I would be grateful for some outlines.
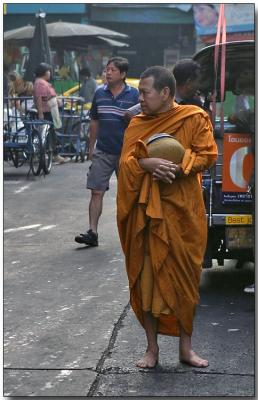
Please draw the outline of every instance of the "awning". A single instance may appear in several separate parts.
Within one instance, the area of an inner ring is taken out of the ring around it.
[[[183,24],[193,24],[193,19],[192,4],[191,7],[184,8],[171,4],[166,5],[148,4],[149,6],[129,4],[118,5],[113,3],[112,6],[111,4],[93,4],[91,8],[91,20],[98,23],[105,22],[114,22],[129,24],[127,23],[166,24],[174,25]]]

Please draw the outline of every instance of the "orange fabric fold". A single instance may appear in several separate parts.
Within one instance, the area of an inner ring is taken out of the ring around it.
[[[129,283],[131,305],[139,321],[143,325],[142,283],[140,278],[144,266],[147,240],[148,244],[150,261],[157,286],[165,304],[169,307],[170,313],[160,314],[158,320],[158,333],[176,336],[180,334],[179,325],[191,336],[195,307],[199,300],[199,285],[202,262],[206,244],[207,232],[206,215],[199,178],[201,171],[210,167],[217,158],[217,147],[214,140],[212,128],[208,115],[197,106],[188,106],[172,105],[171,110],[156,116],[148,116],[141,114],[133,118],[125,133],[118,178],[117,207],[117,222],[122,247],[124,252]],[[190,149],[190,156],[183,169],[188,173],[177,179],[170,185],[153,180],[151,175],[139,166],[138,159],[148,157],[147,147],[144,142],[154,133],[168,133],[174,136],[186,149]]]

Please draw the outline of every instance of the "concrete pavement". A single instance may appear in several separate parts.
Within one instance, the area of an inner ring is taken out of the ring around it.
[[[124,266],[124,260],[117,234],[115,201],[116,191],[116,179],[112,178],[111,188],[105,197],[99,232],[100,244],[98,248],[87,248],[74,242],[75,235],[86,230],[89,192],[85,190],[85,173],[88,163],[71,163],[55,166],[48,177],[26,177],[27,167],[15,169],[4,163],[4,331],[5,336],[4,351],[4,396],[70,396],[176,396],[252,396],[254,392],[254,296],[243,293],[243,287],[251,282],[254,276],[253,265],[247,263],[242,270],[236,270],[232,261],[227,262],[225,268],[217,267],[203,272],[201,288],[201,301],[197,311],[193,341],[195,349],[211,362],[207,369],[194,369],[178,363],[178,338],[160,337],[160,365],[152,371],[138,370],[135,366],[135,360],[141,356],[145,346],[144,334],[128,304],[128,284]]]

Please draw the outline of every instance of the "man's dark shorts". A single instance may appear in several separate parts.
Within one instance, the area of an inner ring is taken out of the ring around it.
[[[92,190],[105,191],[109,189],[109,182],[112,175],[114,171],[118,174],[119,161],[120,155],[116,155],[105,153],[100,150],[95,148],[93,155],[92,162],[87,175],[87,188]]]

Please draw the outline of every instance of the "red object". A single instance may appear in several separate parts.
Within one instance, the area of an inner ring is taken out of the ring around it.
[[[223,157],[222,186],[222,192],[247,192],[249,184],[250,179],[252,175],[254,167],[254,157],[252,151],[252,141],[251,134],[240,133],[234,133],[230,134],[225,134],[223,144]]]
[[[221,125],[221,132],[224,133],[224,104],[225,82],[225,78],[226,46],[226,21],[224,9],[224,4],[221,4],[220,7],[218,22],[216,38],[214,52],[214,61],[215,83],[215,89],[213,94],[212,109],[212,121],[215,126],[216,110],[217,84],[218,68],[219,55],[220,43],[221,45],[221,64],[220,83],[221,105],[220,119]]]
[[[233,33],[227,32],[227,40],[228,42],[235,41],[254,40],[255,40],[254,33],[255,32],[231,32]],[[210,45],[214,44],[215,39],[215,35],[206,35],[201,37],[202,42],[206,44],[206,45]]]

